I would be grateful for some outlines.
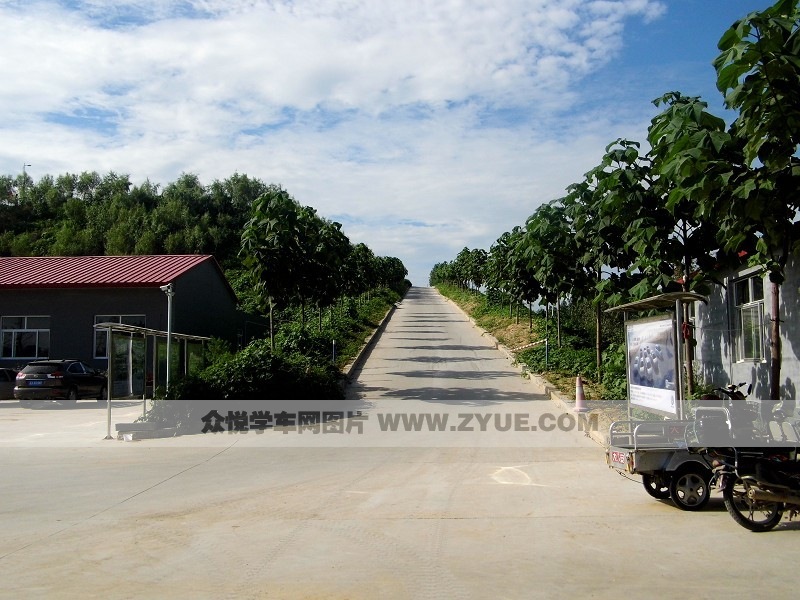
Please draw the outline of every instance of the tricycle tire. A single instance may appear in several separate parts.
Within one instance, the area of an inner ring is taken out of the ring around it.
[[[654,498],[661,500],[665,500],[670,498],[670,490],[669,479],[664,483],[660,476],[656,476],[648,474],[642,474],[642,481],[645,491]]]
[[[698,464],[687,464],[678,469],[671,477],[669,487],[670,497],[678,508],[687,511],[694,511],[702,509],[708,502],[710,498],[710,484],[711,474],[710,470]]]

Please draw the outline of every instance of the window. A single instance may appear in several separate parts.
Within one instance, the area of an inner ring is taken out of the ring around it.
[[[95,318],[95,325],[101,323],[115,323],[142,327],[146,327],[146,319],[145,315],[97,315]],[[94,355],[95,358],[108,358],[108,336],[109,332],[106,330],[95,330]]]
[[[737,361],[760,361],[764,359],[764,286],[762,273],[735,281],[733,285],[735,312],[734,316],[735,322],[734,328],[736,355]]]
[[[4,358],[20,358],[31,359],[48,357],[50,350],[50,316],[5,316],[0,319],[0,337],[2,341],[2,347],[0,351],[0,356]]]

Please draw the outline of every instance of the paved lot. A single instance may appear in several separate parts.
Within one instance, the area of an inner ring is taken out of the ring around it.
[[[106,437],[108,429],[107,405],[98,403],[94,400],[81,400],[71,407],[54,402],[42,402],[35,404],[33,408],[21,408],[17,401],[0,401],[0,448],[21,447],[41,448],[46,447],[69,447],[93,445]],[[132,422],[143,413],[142,402],[112,401],[112,435],[116,433],[114,427],[116,423]]]
[[[363,411],[363,433],[285,432],[205,434],[139,442],[105,441],[105,414],[100,408],[24,411],[11,405],[0,407],[0,459],[3,469],[0,515],[0,598],[409,598],[714,597],[794,597],[793,569],[800,527],[789,523],[768,534],[752,534],[734,524],[717,497],[701,513],[686,513],[646,495],[640,485],[617,476],[604,465],[602,449],[578,430],[538,428],[561,416],[452,306],[425,289],[413,291],[397,310],[351,389],[351,399],[340,407]],[[396,432],[382,431],[379,415],[448,415],[447,426],[437,431],[398,425]],[[141,406],[119,406],[119,418],[138,415]],[[526,417],[505,431],[505,415]],[[470,431],[458,431],[467,414],[472,414]]]

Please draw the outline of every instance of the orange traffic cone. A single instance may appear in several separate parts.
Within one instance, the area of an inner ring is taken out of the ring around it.
[[[589,410],[585,403],[585,396],[583,386],[582,379],[579,374],[576,379],[576,393],[575,395],[576,399],[574,408],[574,412],[585,412]]]

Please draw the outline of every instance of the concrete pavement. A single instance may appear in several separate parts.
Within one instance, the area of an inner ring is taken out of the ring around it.
[[[769,534],[751,534],[732,522],[717,497],[700,513],[686,513],[646,495],[639,483],[624,480],[605,466],[602,449],[576,429],[538,430],[543,415],[560,416],[457,311],[431,290],[413,290],[396,311],[353,384],[348,402],[365,413],[364,432],[346,434],[281,431],[209,434],[128,443],[87,438],[84,446],[43,447],[29,439],[0,446],[3,469],[0,515],[0,598],[463,598],[664,597],[687,594],[699,598],[794,595],[792,570],[799,526],[790,523]],[[382,431],[377,415],[447,415],[461,426],[464,414],[473,414],[471,431],[429,428],[398,426],[395,432]],[[524,427],[504,428],[502,415],[529,415]],[[4,425],[0,408],[0,436],[20,428]]]

